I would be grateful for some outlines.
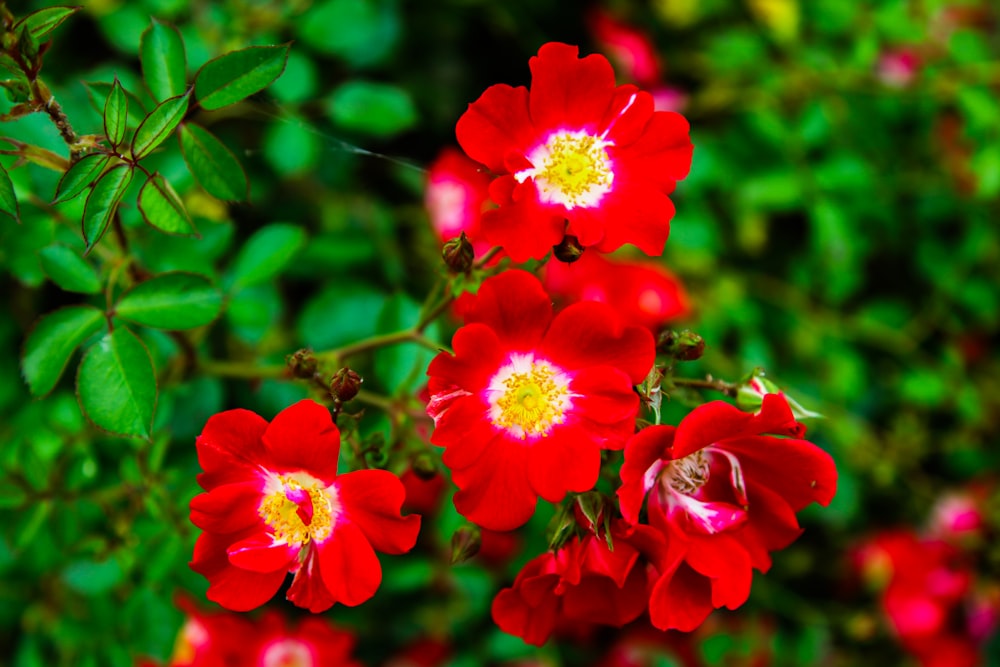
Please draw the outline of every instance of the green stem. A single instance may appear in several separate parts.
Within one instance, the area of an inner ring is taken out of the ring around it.
[[[671,377],[669,380],[673,385],[698,389],[707,389],[717,391],[728,396],[735,396],[738,385],[713,378],[710,375],[703,379]]]
[[[258,366],[250,363],[216,360],[201,360],[198,365],[198,369],[206,374],[221,377],[248,379],[257,379],[280,378],[286,374],[287,369],[286,365]]]

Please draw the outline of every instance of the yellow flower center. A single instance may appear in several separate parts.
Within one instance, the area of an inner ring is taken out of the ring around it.
[[[690,496],[708,481],[710,472],[710,464],[704,452],[700,450],[682,459],[672,461],[668,464],[664,473],[663,480],[678,492]]]
[[[610,191],[614,176],[606,149],[612,143],[582,131],[576,132],[563,131],[551,135],[546,143],[535,149],[527,156],[533,167],[516,173],[515,178],[521,183],[529,177],[533,178],[539,193],[539,198],[543,203],[560,204],[569,209],[576,207],[592,207],[598,204],[604,194]]]
[[[322,540],[329,536],[333,523],[333,500],[329,493],[336,493],[331,489],[327,489],[319,480],[304,483],[290,476],[277,475],[278,487],[265,496],[257,512],[273,530],[275,541],[283,541],[289,544],[305,544],[313,539]]]
[[[493,424],[508,431],[512,435],[521,439],[546,436],[553,425],[563,423],[570,404],[571,395],[568,389],[569,378],[558,369],[545,361],[535,361],[532,355],[513,355],[511,363],[500,370],[490,382],[486,393],[491,406],[490,415]]]

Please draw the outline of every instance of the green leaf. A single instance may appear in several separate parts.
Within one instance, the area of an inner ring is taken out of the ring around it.
[[[94,268],[69,247],[63,245],[55,244],[39,250],[39,257],[44,271],[60,288],[67,291],[88,294],[95,294],[101,291],[101,282]]]
[[[150,27],[143,32],[140,41],[140,57],[144,80],[154,98],[158,101],[183,94],[187,88],[186,79],[186,56],[184,43],[178,30],[174,26],[162,23],[153,18]]]
[[[132,152],[134,159],[138,160],[149,154],[165,140],[181,121],[188,108],[189,100],[189,95],[186,93],[181,95],[167,99],[154,108],[140,124],[136,131],[132,144]]]
[[[95,153],[83,157],[76,162],[64,173],[57,186],[53,204],[68,200],[77,196],[93,183],[112,157],[102,153]]]
[[[168,330],[183,330],[208,324],[218,316],[222,305],[221,291],[205,277],[194,274],[175,272],[161,275],[139,284],[124,294],[116,306],[116,314],[122,318],[150,327]]]
[[[246,200],[248,193],[248,183],[246,175],[238,160],[221,141],[205,129],[193,124],[182,124],[179,133],[180,144],[185,161],[200,185],[211,195],[221,200]]]
[[[13,184],[5,168],[0,164],[0,211],[10,216],[20,225],[19,205],[14,190]]]
[[[138,206],[144,221],[151,226],[169,234],[191,235],[197,233],[183,203],[168,182],[156,172],[146,182],[140,191],[138,198]]]
[[[321,53],[336,56],[354,67],[370,66],[386,59],[399,41],[401,26],[398,4],[392,1],[378,0],[322,0],[312,4],[311,8],[301,18],[299,37],[313,49]]]
[[[119,81],[116,76],[104,106],[104,122],[105,134],[112,146],[117,147],[124,139],[127,127],[128,109],[128,100]]]
[[[328,108],[331,119],[343,128],[380,137],[389,137],[412,127],[418,119],[416,110],[410,97],[404,90],[391,85],[361,80],[353,80],[344,83],[334,91],[328,102]]]
[[[303,246],[305,239],[304,232],[300,227],[288,224],[273,224],[260,229],[247,240],[233,264],[229,278],[233,290],[266,282],[277,276]]]
[[[113,85],[105,81],[85,82],[89,100],[96,111],[103,113],[103,105],[111,91]],[[123,87],[124,92],[128,101],[128,119],[131,124],[138,125],[146,116],[146,104],[138,95]]]
[[[77,347],[88,338],[100,330],[105,320],[102,312],[92,305],[67,307],[50,313],[39,319],[26,339],[21,366],[22,373],[33,396],[43,396],[52,390],[61,376],[71,356]]]
[[[204,110],[215,110],[238,102],[263,89],[280,76],[284,69],[289,49],[289,45],[251,47],[223,55],[208,62],[200,69],[195,78],[195,95]]]
[[[40,40],[51,32],[70,16],[81,8],[80,6],[56,6],[38,10],[22,18],[14,27],[15,31],[25,25],[36,40]]]
[[[106,335],[86,352],[80,366],[77,378],[77,395],[84,413],[97,426],[117,435],[150,437],[157,395],[155,372],[147,349],[137,336],[124,326]]]
[[[88,252],[101,238],[109,225],[111,220],[124,193],[132,180],[133,171],[130,165],[122,164],[114,167],[103,174],[95,184],[85,204],[82,223],[84,239],[87,245]]]
[[[62,578],[67,587],[85,596],[93,596],[107,593],[123,579],[123,572],[117,561],[112,558],[102,562],[88,561],[76,561],[69,564],[62,573]]]

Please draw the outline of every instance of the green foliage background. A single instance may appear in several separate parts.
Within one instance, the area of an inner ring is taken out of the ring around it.
[[[284,74],[248,101],[195,117],[237,157],[248,175],[249,202],[224,203],[195,180],[173,136],[147,159],[181,198],[201,237],[166,236],[143,224],[136,204],[139,178],[122,201],[122,223],[137,265],[154,275],[178,271],[204,276],[211,326],[191,314],[188,337],[172,336],[132,313],[141,346],[119,341],[133,355],[147,349],[159,384],[150,439],[113,437],[87,423],[74,396],[79,352],[49,395],[34,399],[21,379],[21,353],[37,319],[60,308],[105,304],[105,287],[122,269],[109,236],[81,263],[83,196],[50,206],[61,172],[3,157],[19,200],[20,221],[0,219],[0,265],[4,290],[0,396],[0,665],[130,665],[138,655],[168,658],[182,617],[172,600],[178,590],[202,599],[206,583],[187,568],[196,531],[187,521],[187,502],[196,493],[194,439],[211,413],[242,406],[269,417],[308,392],[303,385],[241,372],[252,365],[275,369],[297,348],[331,349],[411,324],[442,267],[422,203],[423,169],[443,146],[454,144],[454,123],[470,102],[492,83],[528,84],[527,60],[544,41],[565,41],[595,51],[584,10],[554,0],[405,2],[398,0],[255,1],[99,0],[87,5],[54,31],[42,74],[79,134],[104,134],[104,101],[116,76],[128,91],[143,93],[138,46],[151,17],[177,26],[187,52],[187,82],[207,60],[247,46],[291,44]],[[667,67],[666,82],[687,91],[695,152],[693,170],[674,195],[677,211],[663,261],[685,281],[697,312],[686,324],[705,336],[707,354],[683,372],[737,380],[756,366],[825,420],[810,423],[812,439],[835,454],[841,475],[834,505],[804,513],[805,536],[776,558],[771,574],[756,577],[751,601],[737,612],[716,612],[747,623],[697,635],[697,651],[707,664],[742,664],[764,644],[775,651],[774,664],[905,664],[869,592],[851,579],[849,547],[882,527],[922,525],[939,494],[978,480],[988,484],[988,535],[1000,525],[997,434],[1000,411],[1000,204],[1000,14],[985,2],[663,0],[647,3],[609,2],[606,8],[651,34]],[[387,577],[375,600],[355,610],[335,609],[332,618],[359,631],[359,657],[377,665],[409,640],[431,634],[453,638],[456,665],[510,660],[539,653],[493,628],[487,611],[491,597],[543,545],[544,515],[526,529],[524,553],[507,570],[447,565],[447,540],[460,521],[447,504],[421,551],[383,560]],[[358,358],[367,388],[413,410],[429,352],[414,342]],[[43,113],[0,124],[0,134],[67,156],[67,147]],[[915,82],[902,88],[885,85],[876,74],[881,52],[916,47],[923,59]],[[419,439],[412,422],[369,408],[360,430],[408,442]],[[983,11],[982,21],[944,32],[938,18],[947,3]],[[987,540],[975,556],[983,580],[998,579],[1000,543]],[[539,654],[556,663],[588,664],[585,651],[552,643]],[[675,424],[694,396],[673,394],[664,421]],[[238,181],[214,184],[214,194],[240,199]],[[85,349],[96,349],[98,333],[76,328]],[[48,4],[10,2],[16,17]],[[434,326],[427,338],[446,342],[450,333]],[[1000,664],[995,639],[989,664]]]

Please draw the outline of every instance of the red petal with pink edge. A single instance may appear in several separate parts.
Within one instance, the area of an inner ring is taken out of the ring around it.
[[[235,611],[249,611],[267,602],[279,589],[288,571],[277,571],[269,573],[259,573],[243,570],[230,564],[226,551],[233,538],[240,539],[249,535],[218,535],[211,533],[202,533],[196,541],[193,559],[189,564],[192,569],[207,578],[209,582],[207,598],[228,609]]]
[[[654,113],[654,102],[651,95],[631,85],[624,85],[617,88],[612,101],[601,123],[601,127],[607,131],[607,138],[617,147],[629,146],[643,135]]]
[[[598,121],[602,118],[611,102],[615,87],[614,72],[608,60],[603,56],[595,54],[582,59],[578,58],[578,47],[552,42],[542,45],[537,55],[529,60],[532,77],[529,99],[530,116],[535,126],[547,133],[558,129],[598,131]]]
[[[668,425],[654,425],[641,430],[630,439],[624,448],[624,462],[620,470],[622,485],[617,492],[623,517],[632,524],[637,524],[642,502],[646,495],[656,484],[656,478],[662,465],[660,457],[671,449],[676,428]]]
[[[556,315],[542,343],[541,351],[545,356],[564,369],[573,370],[594,366],[613,366],[625,372],[634,385],[645,379],[655,359],[655,343],[651,333],[643,327],[624,327],[614,310],[605,304],[594,302],[582,302],[571,305]]]
[[[372,597],[381,583],[381,567],[375,553],[359,526],[349,521],[343,521],[336,525],[331,536],[321,542],[317,541],[313,543],[317,549],[322,579],[334,599],[348,606],[355,606],[364,602]]]
[[[491,377],[504,362],[497,335],[488,325],[475,323],[460,327],[452,339],[454,355],[444,352],[440,353],[431,360],[427,372],[429,379],[428,388],[432,401],[441,394],[453,393],[457,389],[475,392],[486,387]]]
[[[683,563],[675,571],[663,575],[654,586],[651,592],[649,603],[650,620],[653,626],[661,630],[679,630],[687,633],[698,628],[713,610],[711,583],[709,579],[699,574]]]
[[[638,395],[633,391],[631,379],[626,373],[613,366],[592,366],[575,372],[569,386],[570,392],[580,395],[573,398],[573,412],[584,415],[586,419],[603,424],[616,424],[623,421],[632,422],[638,413],[639,401]],[[630,428],[625,430],[630,437],[635,425],[630,423]]]
[[[194,525],[203,530],[216,533],[235,533],[260,524],[262,520],[258,512],[262,499],[263,478],[252,481],[225,485],[214,488],[209,492],[196,495],[190,502],[190,519]]]
[[[230,563],[238,568],[254,572],[265,573],[277,571],[288,572],[295,562],[300,550],[298,545],[294,546],[283,543],[274,543],[272,538],[265,534],[257,534],[234,543],[228,547],[227,551]]]
[[[303,563],[296,573],[285,598],[300,608],[304,608],[313,613],[321,613],[332,607],[336,601],[324,583],[321,573],[319,560],[315,548],[310,547]]]
[[[274,419],[262,437],[277,472],[292,472],[303,471],[328,483],[336,478],[340,444],[340,435],[327,408],[314,401],[306,399],[298,402],[281,411]]]
[[[670,511],[670,519],[683,526],[692,533],[702,535],[713,535],[737,528],[745,523],[747,519],[747,511],[740,507],[724,502],[702,501],[687,495],[680,493],[671,492],[673,501]]]
[[[749,553],[754,567],[764,573],[769,569],[771,562],[768,552],[785,548],[795,540],[802,532],[793,510],[781,496],[764,486],[750,481],[748,485],[748,499],[751,504],[750,519],[743,529],[741,538]]]
[[[258,465],[267,465],[269,459],[261,439],[268,426],[268,422],[251,410],[235,409],[216,414],[209,418],[202,432],[195,441],[199,462],[203,471],[197,478],[199,485],[208,490],[223,484],[246,481],[256,474]]]
[[[490,86],[475,102],[470,104],[467,110],[459,119],[456,126],[456,136],[459,144],[471,158],[485,165],[495,173],[505,173],[504,156],[511,150],[524,154],[538,141],[537,131],[532,125],[528,109],[528,90],[523,87],[514,88],[504,84]]]
[[[788,439],[762,436],[726,439],[717,446],[733,453],[739,458],[745,480],[765,486],[779,494],[796,512],[812,502],[816,502],[824,506],[828,505],[836,493],[837,471],[832,457],[819,447],[805,440]]]
[[[454,503],[457,511],[471,521],[485,528],[502,531],[511,530],[527,522],[535,510],[537,496],[529,484],[527,471],[528,453],[522,443],[503,437],[494,440],[490,447],[486,448],[473,466],[459,470],[453,470],[453,480],[461,490],[454,495]]]
[[[338,499],[348,516],[349,521],[357,525],[374,549],[382,553],[399,554],[408,552],[415,544],[420,526],[420,517],[416,515],[400,517],[401,507],[405,497],[405,488],[397,476],[385,470],[360,470],[340,475],[335,483],[338,493]]]
[[[713,607],[725,606],[733,610],[743,604],[749,596],[752,579],[752,569],[749,556],[740,541],[735,537],[728,535],[714,535],[716,536],[695,539],[691,541],[685,559],[686,563],[695,571],[711,579]]]
[[[542,646],[548,639],[554,629],[560,601],[555,595],[545,597],[539,606],[531,607],[524,601],[517,590],[512,587],[500,591],[494,599],[491,609],[493,619],[499,628],[505,632],[522,638],[525,642],[537,646]]]
[[[477,396],[468,396],[454,402],[451,408],[443,414],[431,435],[431,443],[446,448],[442,456],[443,463],[451,470],[463,469],[475,464],[486,449],[495,446],[494,442],[506,437],[488,420],[486,404]]]
[[[610,150],[616,166],[616,174],[630,182],[640,182],[654,185],[666,193],[672,192],[676,181],[687,177],[692,160],[693,148],[690,138],[688,121],[679,114],[672,112],[655,112],[649,117],[641,135],[634,143],[616,142],[616,146]]]
[[[484,324],[494,331],[501,344],[507,349],[528,350],[536,346],[552,318],[552,306],[551,299],[535,276],[523,270],[509,270],[485,280],[477,293],[475,305],[466,315],[466,324],[479,323]]]
[[[670,221],[674,216],[675,208],[669,198],[650,184],[641,182],[627,183],[622,179],[616,179],[614,189],[606,195],[601,204],[605,221],[605,237],[595,248],[600,252],[612,252],[628,242],[650,256],[660,256],[669,235]]]
[[[537,195],[533,181],[529,179],[523,183],[518,185],[514,191],[515,200],[498,208],[484,211],[481,222],[484,238],[493,245],[503,247],[514,263],[522,263],[532,259],[541,259],[552,250],[553,246],[561,242],[565,231],[565,213],[563,209],[544,206],[537,201]],[[518,194],[527,187],[535,194],[531,196],[522,195],[518,200]]]
[[[563,499],[567,491],[582,492],[590,490],[596,483],[599,475],[601,459],[600,450],[591,440],[586,432],[579,428],[555,426],[549,436],[538,439],[529,447],[528,464],[529,481],[535,492],[548,502],[557,503]]]

